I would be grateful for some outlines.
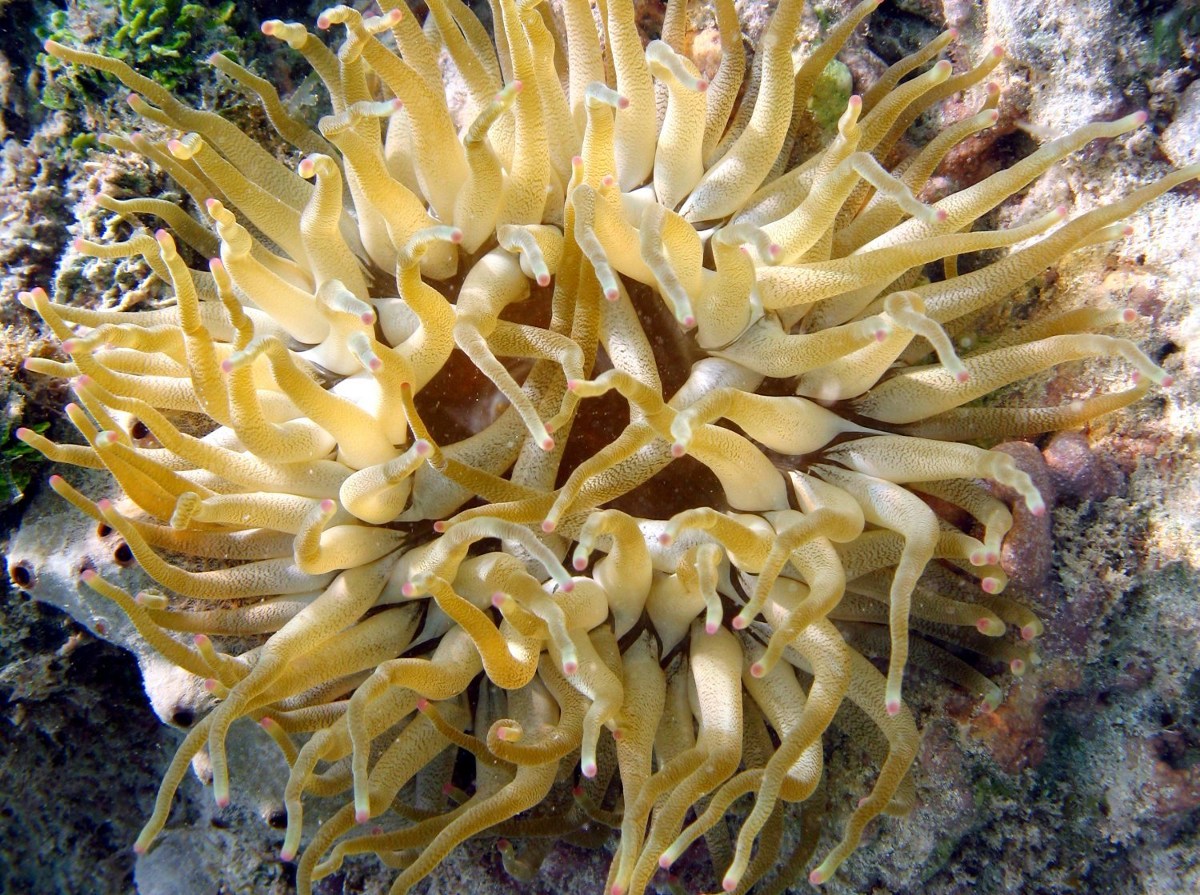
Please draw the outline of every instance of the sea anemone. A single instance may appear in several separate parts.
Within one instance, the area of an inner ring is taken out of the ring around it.
[[[304,55],[326,87],[332,110],[314,130],[289,115],[272,85],[220,54],[208,61],[261,99],[272,125],[304,157],[288,163],[217,114],[191,108],[120,61],[47,42],[52,57],[110,73],[131,89],[133,110],[176,135],[105,136],[106,145],[154,160],[193,198],[196,215],[160,199],[99,200],[119,216],[158,216],[170,229],[76,249],[101,258],[140,256],[174,292],[174,305],[143,311],[90,310],[25,292],[70,360],[29,359],[28,370],[69,379],[78,400],[65,411],[87,444],[57,444],[25,428],[17,435],[53,460],[110,472],[121,493],[93,501],[56,475],[53,490],[124,539],[135,560],[164,590],[132,595],[88,569],[82,583],[118,604],[153,648],[205,681],[219,703],[183,739],[135,849],[151,847],[192,758],[207,750],[217,804],[230,800],[226,733],[243,718],[260,723],[290,765],[283,859],[297,860],[300,892],[359,852],[401,869],[391,891],[404,893],[469,836],[497,836],[509,872],[527,876],[555,838],[595,844],[620,831],[606,892],[639,892],[703,835],[726,891],[780,891],[804,870],[817,845],[826,730],[839,725],[880,759],[878,776],[808,880],[825,882],[856,846],[869,820],[910,808],[918,731],[901,695],[909,661],[940,672],[995,707],[1001,690],[964,656],[1024,667],[1041,622],[1007,597],[998,555],[1014,518],[1001,493],[1043,514],[1040,492],[1009,455],[977,445],[1074,426],[1130,403],[1170,378],[1129,340],[1096,332],[1134,320],[1128,309],[1079,310],[1039,320],[961,352],[972,318],[1072,249],[1119,237],[1130,212],[1200,173],[1195,165],[1079,216],[1061,207],[1007,230],[971,230],[979,219],[1072,151],[1144,125],[1144,113],[1079,128],[976,184],[928,205],[918,197],[950,149],[997,122],[996,50],[959,75],[937,57],[956,36],[946,31],[848,102],[824,148],[809,102],[826,66],[880,0],[860,2],[798,66],[792,58],[802,2],[781,0],[749,66],[732,0],[715,0],[723,53],[711,77],[684,53],[686,2],[669,5],[661,39],[642,45],[631,2],[564,0],[559,19],[537,0],[495,0],[495,42],[461,0],[431,0],[424,26],[392,0],[377,18],[337,5],[317,18],[318,30],[345,32],[336,53],[302,25],[268,20],[262,30]],[[1132,387],[1039,407],[980,399],[1057,364],[1107,356],[1129,364]],[[910,124],[944,98],[977,86],[981,107],[908,155],[898,149]],[[306,797],[337,797],[341,805],[301,851]],[[784,848],[784,822],[802,804],[806,836]],[[438,52],[456,67],[463,96],[448,101]]]

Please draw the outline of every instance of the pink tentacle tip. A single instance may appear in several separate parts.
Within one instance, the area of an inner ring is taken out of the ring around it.
[[[1127,324],[1130,324],[1136,321],[1138,316],[1136,311],[1132,308],[1125,308],[1122,312],[1122,321]]]
[[[722,882],[722,887],[725,892],[732,892],[737,888],[738,882],[737,880],[727,876]]]
[[[597,765],[593,762],[589,762],[583,765],[581,769],[583,776],[589,779],[596,777],[598,770]]]
[[[504,852],[511,851],[513,848],[512,844],[506,839],[501,839],[497,841],[496,846],[499,851]]]
[[[355,813],[355,822],[360,825],[368,823],[370,820],[370,814],[368,809],[357,809]]]
[[[85,239],[78,237],[71,241],[72,249],[76,252],[82,252],[85,245]]]
[[[960,34],[959,28],[953,27],[948,29],[947,33],[951,41],[957,40]]]
[[[576,674],[578,670],[578,663],[575,661],[569,660],[563,662],[562,667],[564,675],[570,676]]]
[[[696,326],[696,319],[694,315],[689,314],[684,316],[681,322],[685,329],[690,329]]]
[[[1037,635],[1037,631],[1034,625],[1023,625],[1020,630],[1020,635],[1022,640],[1029,641],[1034,639]]]
[[[569,579],[560,585],[560,590],[565,593],[569,593],[573,591],[575,586],[574,581]]]
[[[141,856],[146,854],[148,850],[146,846],[140,843],[135,843],[133,847],[134,854]]]
[[[709,82],[706,80],[698,80],[696,87],[698,92],[706,92],[709,87]]]
[[[625,887],[619,884],[613,884],[610,889],[610,895],[625,895],[626,890]]]
[[[736,630],[743,630],[748,626],[749,621],[745,616],[738,614],[733,619],[731,623],[732,627]]]
[[[50,476],[48,481],[52,487],[65,483],[65,481],[61,475],[56,474]]]
[[[444,533],[447,529],[447,525],[445,521],[440,520],[433,523],[433,527],[434,531],[439,534]]]
[[[677,459],[684,456],[686,452],[685,446],[680,443],[676,442],[671,445],[671,456]]]
[[[619,298],[619,290],[615,287],[610,287],[605,289],[604,294],[605,299],[610,302],[616,302]]]
[[[1024,674],[1026,669],[1026,665],[1024,661],[1020,659],[1013,659],[1010,663],[1010,668],[1013,674],[1020,676]]]
[[[765,666],[760,662],[755,662],[750,667],[751,676],[755,678],[762,678],[765,673]],[[709,633],[715,633],[714,631]]]
[[[548,534],[554,532],[556,528],[556,522],[550,519],[546,519],[541,524],[541,528],[543,532]]]
[[[1174,384],[1174,377],[1170,375],[1165,375],[1162,379],[1160,384],[1164,388],[1171,388]]]
[[[420,697],[416,703],[416,709],[423,713],[427,711],[430,705],[428,698]]]
[[[619,742],[623,741],[625,737],[625,733],[623,729],[618,727],[613,729],[611,733],[614,741]]]
[[[537,276],[536,281],[539,286],[544,288],[550,285],[551,279],[550,274],[541,274]]]
[[[711,635],[715,635],[719,629],[719,624],[716,622],[706,622],[705,629],[706,634]],[[751,673],[754,674],[754,666],[752,666]],[[759,674],[754,676],[760,676]]]
[[[292,863],[295,859],[295,852],[289,849],[281,849],[279,853],[279,859],[285,863]]]
[[[887,701],[886,706],[886,711],[889,716],[894,716],[900,713],[901,703],[897,700],[892,699]]]
[[[490,602],[494,608],[501,609],[507,601],[508,598],[506,594],[499,592],[492,594]]]
[[[660,546],[667,547],[673,543],[673,536],[665,531],[656,536]]]
[[[584,557],[574,557],[572,563],[572,565],[575,571],[581,571],[585,570],[588,564],[588,559]]]
[[[630,105],[630,101],[628,97],[622,95],[617,98],[617,110],[623,110],[628,109]]]
[[[102,513],[105,512],[111,511],[113,507],[112,501],[106,497],[97,502],[97,507]]]
[[[961,370],[956,374],[956,378],[957,382],[961,383],[965,383],[969,381],[971,377],[969,371],[965,370]]]
[[[947,210],[939,208],[935,210],[935,218],[938,223],[944,222],[948,219],[949,215]]]
[[[990,594],[994,594],[999,592],[999,584],[998,580],[992,577],[985,577],[980,582],[980,586],[983,591]]]
[[[1137,126],[1145,125],[1149,118],[1149,114],[1147,110],[1140,110],[1133,115]]]
[[[85,569],[80,574],[81,581],[90,582],[98,577],[98,573],[93,569]]]
[[[322,513],[334,513],[336,506],[333,500],[327,498],[321,501],[320,506]]]
[[[210,642],[208,636],[204,634],[196,634],[193,638],[193,644],[198,647],[202,647],[206,644]],[[139,594],[139,598],[144,595]]]
[[[540,441],[539,446],[545,452],[549,452],[554,450],[555,444],[554,438],[548,435]]]
[[[1004,56],[1006,52],[1004,45],[997,44],[992,48],[991,53],[994,57],[1000,58]]]
[[[318,16],[316,23],[317,30],[328,30],[331,25],[330,19],[323,13]]]
[[[416,588],[412,581],[405,581],[401,587],[401,592],[404,597],[413,597],[416,593]]]
[[[673,862],[671,858],[665,854],[658,859],[658,866],[663,870],[668,870],[671,866]]]
[[[220,795],[215,798],[215,802],[218,808],[223,809],[230,805],[230,797],[227,795]]]

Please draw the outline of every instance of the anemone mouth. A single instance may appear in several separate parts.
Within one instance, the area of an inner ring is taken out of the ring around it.
[[[186,764],[207,748],[218,805],[232,800],[226,739],[235,720],[252,717],[289,763],[283,848],[303,892],[362,850],[402,867],[393,891],[406,892],[464,839],[500,834],[505,867],[518,879],[532,876],[549,836],[591,846],[620,829],[607,890],[639,893],[745,795],[754,794],[717,872],[727,892],[800,879],[821,831],[778,861],[787,803],[813,803],[831,725],[879,746],[881,770],[809,880],[829,880],[876,815],[909,809],[918,734],[901,689],[910,665],[935,669],[994,708],[1001,691],[961,656],[1024,672],[1041,622],[1003,592],[1009,579],[995,561],[1020,515],[1047,511],[1031,476],[1007,454],[975,445],[1074,425],[1127,404],[1171,378],[1128,340],[1096,331],[1130,322],[1126,311],[1072,311],[966,349],[951,338],[954,327],[1072,249],[1121,236],[1123,216],[1200,172],[1196,166],[1069,220],[1061,209],[1004,230],[973,230],[976,221],[1072,150],[1145,124],[1142,114],[1087,126],[934,206],[917,198],[950,149],[996,122],[997,91],[898,166],[888,161],[911,122],[946,96],[983,84],[1000,55],[956,75],[938,56],[955,36],[950,31],[887,70],[878,87],[848,99],[824,142],[800,160],[816,129],[806,112],[817,77],[878,0],[860,2],[797,70],[791,52],[801,4],[779,3],[749,75],[733,3],[717,0],[726,57],[710,79],[683,52],[682,17],[644,48],[628,2],[607,4],[602,55],[586,3],[565,3],[567,46],[533,3],[501,2],[496,46],[465,6],[434,0],[427,30],[410,18],[330,7],[316,24],[345,36],[336,55],[301,25],[271,21],[263,29],[305,56],[330,92],[332,111],[314,131],[287,117],[271,87],[228,59],[221,71],[261,97],[278,132],[305,155],[293,171],[220,116],[190,108],[121,62],[50,43],[56,58],[110,72],[136,92],[136,113],[180,132],[167,142],[109,139],[164,166],[206,211],[202,221],[149,199],[107,202],[114,213],[159,214],[210,266],[196,271],[167,229],[75,249],[101,258],[140,256],[175,290],[176,305],[131,316],[63,306],[39,289],[21,295],[62,341],[69,362],[30,358],[29,371],[70,378],[78,400],[64,410],[87,444],[56,444],[25,428],[16,437],[53,459],[110,472],[126,497],[93,501],[56,475],[51,488],[110,532],[117,566],[136,562],[168,592],[130,595],[89,566],[80,582],[122,609],[152,646],[202,681],[217,707],[192,723],[135,849],[143,853],[162,829]],[[1051,407],[982,406],[978,399],[1057,363],[1117,357],[1138,374],[1133,389]],[[436,31],[463,76],[468,114],[454,121],[428,34]],[[318,793],[342,802],[306,845],[304,807]],[[553,56],[562,50],[587,75],[562,83]],[[960,274],[957,259],[1006,248],[1012,251]],[[394,811],[400,822],[351,837],[352,829]],[[211,423],[188,432],[177,415],[192,414]],[[924,267],[940,260],[945,276],[927,282]]]

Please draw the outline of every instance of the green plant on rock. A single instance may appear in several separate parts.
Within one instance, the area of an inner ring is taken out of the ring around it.
[[[237,10],[234,0],[210,6],[179,0],[116,0],[115,21],[99,32],[95,41],[81,40],[77,22],[66,8],[51,12],[45,23],[33,29],[39,38],[79,47],[85,43],[95,44],[107,55],[137,66],[138,70],[170,89],[180,89],[195,72],[194,60],[207,38],[217,38],[233,51],[241,45],[229,25]],[[69,108],[82,96],[92,98],[107,92],[101,85],[116,83],[100,74],[69,71],[47,54],[39,54],[38,63],[44,74],[42,102],[52,109]]]

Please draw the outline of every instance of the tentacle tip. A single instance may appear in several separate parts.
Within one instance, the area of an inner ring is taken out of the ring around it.
[[[719,623],[712,621],[705,623],[705,632],[709,635],[715,635],[719,629]],[[753,666],[751,672],[753,675]]]
[[[416,588],[412,581],[405,581],[401,587],[401,592],[404,597],[412,597],[417,593]]]
[[[215,797],[215,803],[218,808],[221,809],[227,808],[230,804],[230,797],[226,794],[220,794]]]
[[[696,319],[694,315],[690,314],[685,314],[680,320],[680,322],[685,329],[690,329],[696,326]]]
[[[597,765],[593,762],[587,762],[581,766],[581,771],[584,777],[590,779],[595,778],[598,772]]]
[[[1122,312],[1121,317],[1123,323],[1130,324],[1136,321],[1138,316],[1136,311],[1132,308],[1125,308]]]
[[[148,851],[148,847],[140,842],[136,842],[133,847],[133,850],[136,855],[141,856],[145,855]]]
[[[581,572],[585,570],[588,564],[588,559],[585,557],[575,557],[572,561],[572,566],[575,571]]]
[[[684,445],[678,442],[672,444],[670,452],[672,457],[676,459],[683,457],[686,453],[686,449]]]
[[[80,574],[80,579],[86,583],[89,583],[98,577],[98,573],[93,569],[84,569]]]
[[[1174,384],[1174,377],[1168,374],[1163,376],[1161,380],[1160,385],[1164,388],[1171,388]]]
[[[630,105],[630,101],[628,97],[622,95],[617,97],[616,106],[618,110],[623,110],[628,109]]]
[[[819,870],[814,870],[809,875],[808,879],[810,884],[814,886],[822,885],[826,880],[825,875]]]
[[[964,369],[958,371],[955,375],[956,382],[965,383],[971,379],[969,371]]]
[[[541,524],[541,528],[543,532],[549,534],[554,532],[556,528],[556,522],[550,519],[546,519]]]
[[[104,498],[96,503],[98,509],[103,513],[109,512],[114,508],[111,500],[107,498]]]
[[[332,514],[336,508],[336,504],[332,499],[326,498],[321,501],[320,505],[320,509],[323,514]]]
[[[294,862],[296,855],[295,851],[290,849],[281,849],[279,853],[279,860],[285,863],[290,863]]]
[[[986,564],[990,565],[994,565],[998,563],[1000,558],[998,553],[994,551],[989,551],[986,555]]]
[[[569,676],[576,674],[578,670],[578,662],[569,660],[562,663],[562,670],[564,675]]]
[[[1026,672],[1026,663],[1021,659],[1017,658],[1010,661],[1010,670],[1014,675],[1021,676]]]
[[[623,728],[617,727],[610,732],[615,742],[622,742],[625,737],[625,732]]]
[[[949,39],[951,41],[957,40],[960,35],[959,29],[955,27],[951,27],[946,32]]]
[[[433,528],[434,532],[440,534],[444,533],[447,529],[447,523],[443,520],[439,520],[433,523]]]
[[[625,887],[619,884],[614,884],[609,888],[610,895],[625,895],[626,891]]]
[[[1002,58],[1005,54],[1006,51],[1004,46],[1000,44],[997,44],[992,48],[991,53],[995,58]]]
[[[709,83],[706,79],[702,79],[697,81],[696,88],[698,92],[706,92],[709,87]]]
[[[574,589],[575,585],[573,580],[568,579],[560,585],[560,590],[565,593],[571,593]]]
[[[886,705],[886,711],[889,716],[894,716],[900,713],[901,707],[900,700],[892,698],[894,699],[888,699]]]
[[[355,813],[355,820],[357,824],[362,825],[368,823],[370,820],[370,813],[368,809],[358,808]]]
[[[61,475],[55,474],[50,476],[48,480],[51,487],[55,487],[60,486],[66,482]]]
[[[555,446],[555,440],[549,435],[541,439],[538,446],[545,452],[550,452],[554,450]]]
[[[1133,117],[1136,126],[1141,126],[1145,125],[1149,118],[1149,114],[1147,110],[1140,110],[1134,114]]]
[[[1000,588],[998,579],[990,576],[981,579],[980,586],[983,591],[989,594],[994,594],[999,593]]]
[[[619,290],[615,287],[610,287],[605,289],[604,294],[605,299],[610,302],[614,302],[618,300],[619,296]]]
[[[317,17],[316,26],[318,30],[328,30],[331,26],[331,20],[324,12]]]
[[[738,887],[738,879],[727,875],[722,882],[722,889],[726,892],[732,892]]]
[[[547,273],[537,275],[536,280],[537,285],[544,288],[549,286],[551,282],[551,276]]]
[[[939,208],[934,210],[934,218],[935,222],[940,223],[944,222],[948,219],[949,215],[946,209]]]
[[[766,672],[765,666],[760,662],[755,662],[750,667],[750,673],[753,678],[762,678]]]
[[[1021,640],[1028,641],[1035,639],[1038,635],[1038,631],[1035,625],[1028,624],[1021,627],[1020,632]]]
[[[739,614],[733,618],[731,625],[736,630],[742,630],[748,627],[749,621],[745,616]]]
[[[418,711],[423,713],[427,711],[430,705],[430,701],[424,697],[419,697],[416,703],[416,708]]]
[[[221,362],[220,367],[223,373],[229,374],[235,369],[235,365],[230,359],[226,359]]]

